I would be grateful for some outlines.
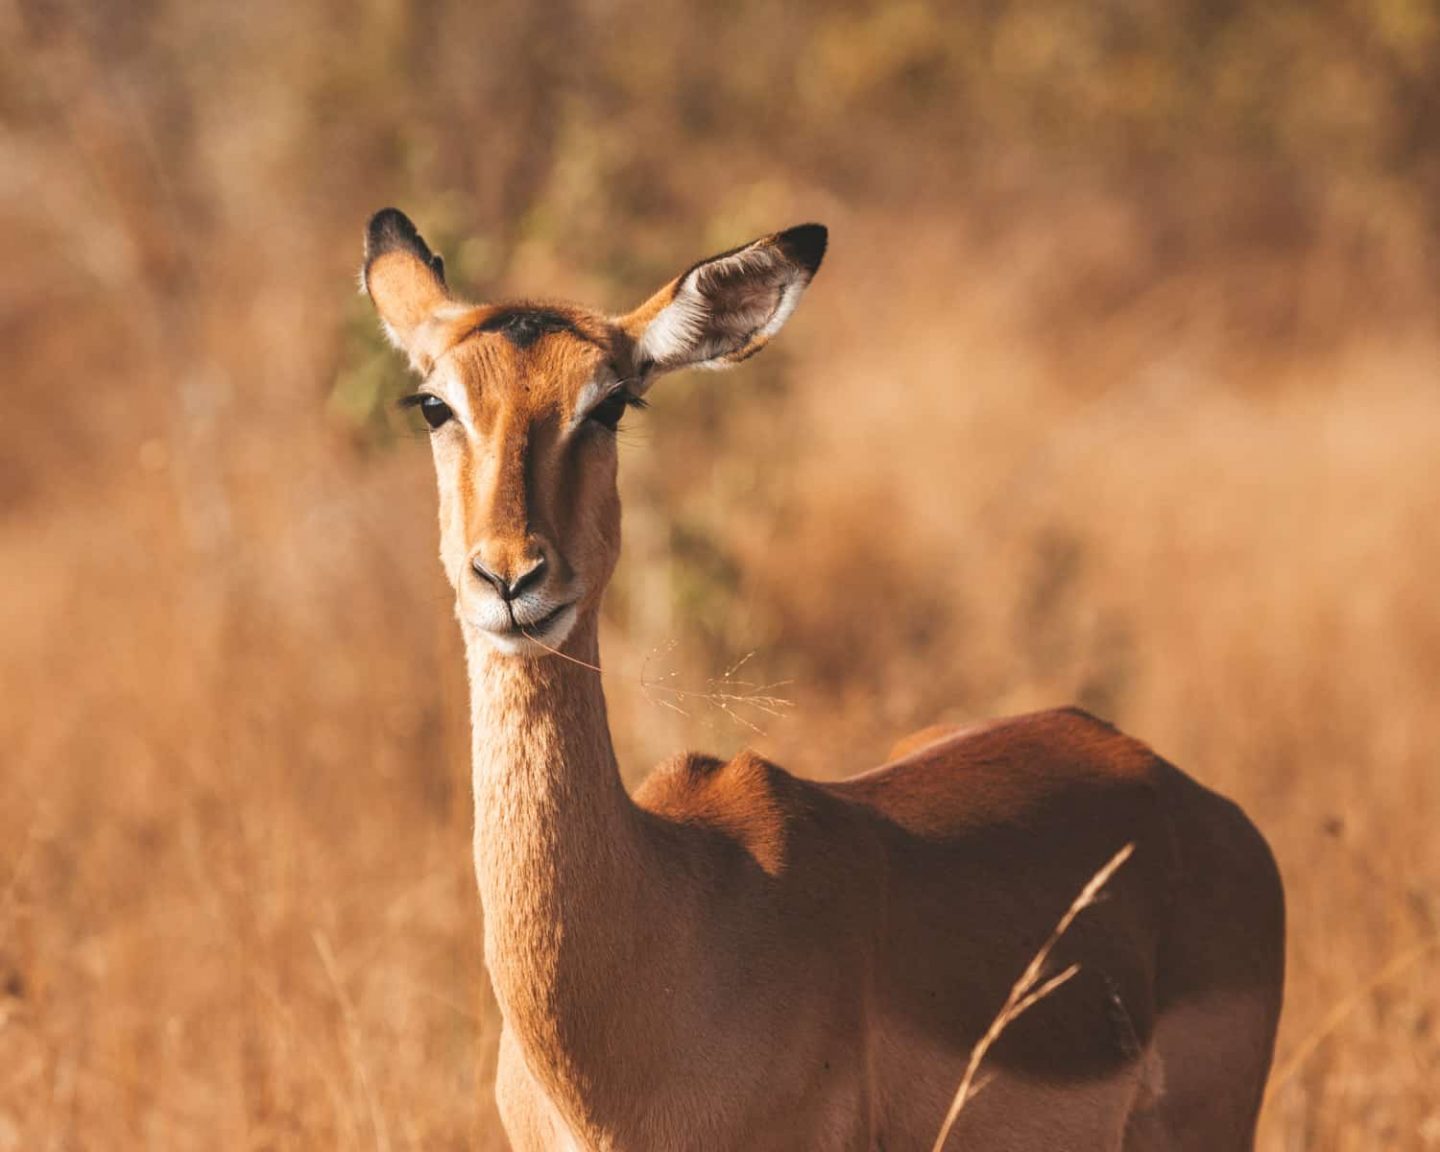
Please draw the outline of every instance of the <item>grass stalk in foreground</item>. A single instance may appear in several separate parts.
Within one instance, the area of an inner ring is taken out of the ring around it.
[[[1124,846],[1087,882],[1014,985],[1000,1011],[973,1048],[963,1077],[932,1148],[932,1152],[941,1152],[966,1103],[975,1093],[975,1079],[986,1054],[1007,1027],[1032,1006],[1051,994],[1079,972],[1079,964],[1073,964],[1048,979],[1042,979],[1042,973],[1052,951],[1081,911],[1095,903],[1102,889],[1134,852],[1134,843]]]

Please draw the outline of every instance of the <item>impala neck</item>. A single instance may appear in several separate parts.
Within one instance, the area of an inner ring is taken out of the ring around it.
[[[624,973],[634,966],[636,924],[644,924],[645,874],[640,816],[623,787],[612,747],[598,668],[597,623],[593,612],[578,622],[561,655],[532,659],[498,656],[482,638],[465,632],[472,701],[476,873],[484,906],[486,959],[502,1010],[537,1074],[575,1078],[605,1019],[597,1005],[613,1004]]]

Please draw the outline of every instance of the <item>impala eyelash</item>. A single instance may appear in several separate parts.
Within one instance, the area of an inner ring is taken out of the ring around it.
[[[609,395],[613,395],[617,392],[623,392],[626,397],[628,406],[640,409],[648,407],[649,402],[639,395],[631,391],[631,386],[641,383],[644,378],[643,373],[623,378],[617,378]]]
[[[628,390],[628,381],[616,387],[602,397],[592,405],[589,410],[593,412],[598,407],[614,399],[622,398],[626,408],[638,410],[642,410],[649,407],[649,401],[642,397]]]

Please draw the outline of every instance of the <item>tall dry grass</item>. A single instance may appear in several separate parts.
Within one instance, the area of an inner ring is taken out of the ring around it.
[[[806,217],[832,225],[828,263],[782,340],[730,376],[669,380],[623,439],[627,551],[606,608],[605,663],[618,745],[631,777],[684,744],[725,752],[747,742],[803,773],[834,776],[873,764],[907,728],[1079,700],[1246,806],[1277,848],[1291,903],[1290,985],[1265,1149],[1420,1149],[1440,1144],[1440,995],[1429,945],[1439,931],[1440,673],[1440,410],[1435,265],[1437,32],[1422,5],[1094,9],[1042,2],[994,5],[985,17],[927,5],[677,8],[657,17],[629,4],[90,5],[0,5],[7,68],[0,78],[0,323],[7,355],[0,505],[0,1147],[502,1147],[489,1092],[497,1017],[484,977],[469,851],[466,708],[461,656],[437,564],[428,453],[386,406],[403,378],[352,289],[362,219],[387,201],[410,208],[463,284],[627,306],[700,254]],[[794,707],[753,731],[714,708],[665,708],[647,684],[702,686],[754,649],[745,679],[784,688]]]

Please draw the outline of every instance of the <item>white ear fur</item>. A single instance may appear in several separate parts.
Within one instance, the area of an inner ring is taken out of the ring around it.
[[[725,366],[736,349],[736,337],[742,345],[750,339],[768,339],[787,320],[806,284],[797,271],[782,263],[773,249],[752,247],[694,268],[678,281],[672,299],[646,328],[640,342],[640,356],[658,366],[683,365],[712,368]],[[703,283],[723,279],[755,281],[756,289],[748,298],[733,303],[723,316],[716,316],[717,302],[705,293]]]
[[[823,258],[827,232],[819,225],[805,225],[755,241],[744,247],[696,265],[621,322],[637,340],[637,360],[650,368],[646,377],[684,367],[723,368],[743,360],[764,346],[789,318]]]

